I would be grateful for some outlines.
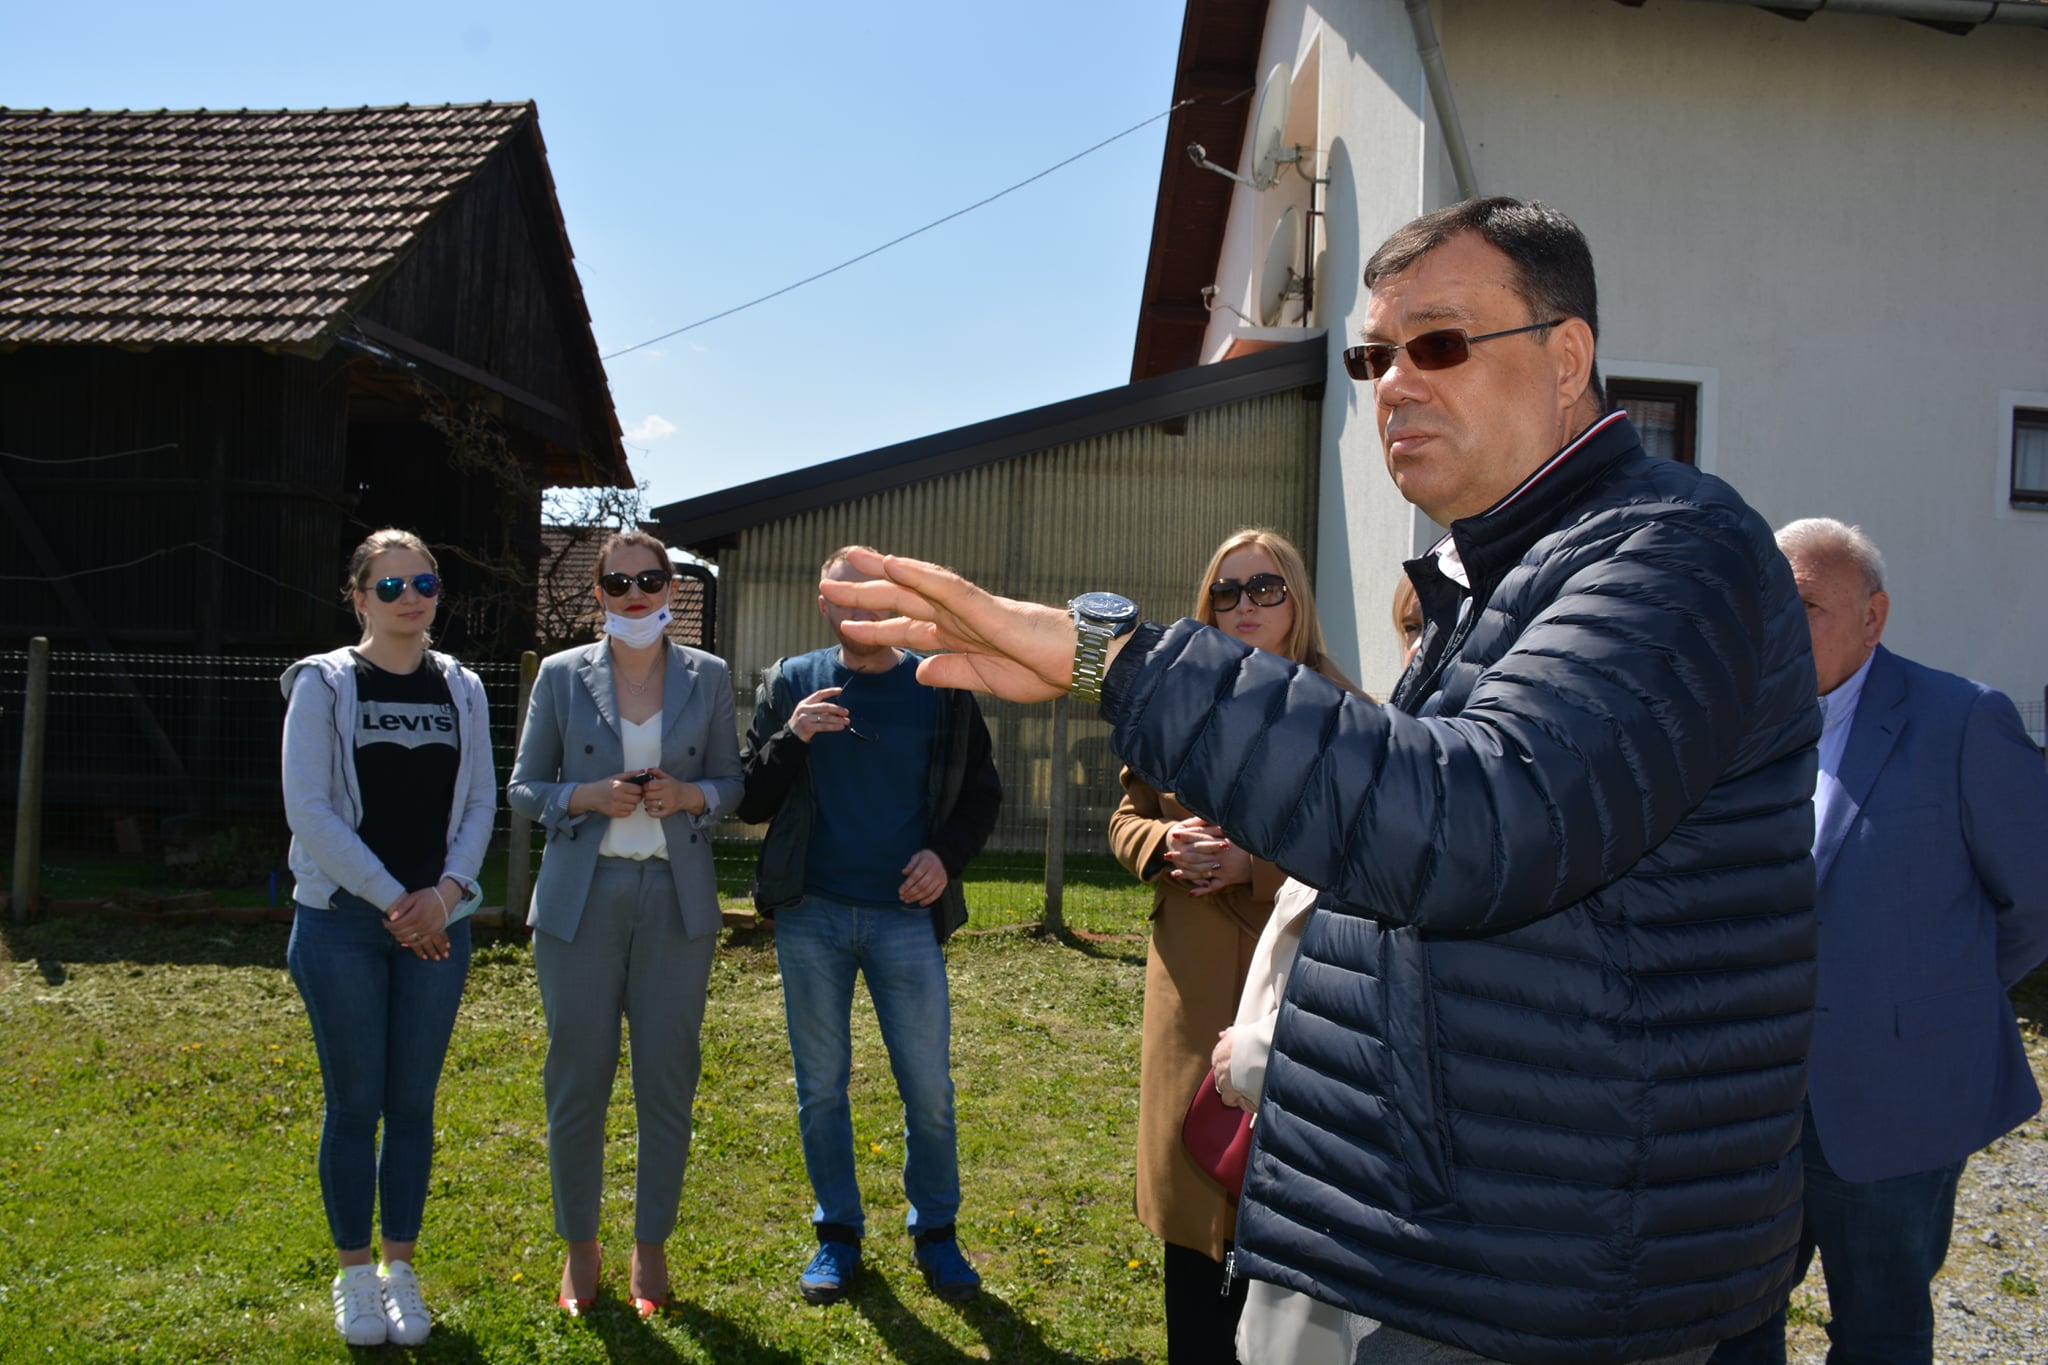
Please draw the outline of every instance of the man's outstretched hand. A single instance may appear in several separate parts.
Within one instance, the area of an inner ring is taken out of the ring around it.
[[[924,684],[985,692],[1010,701],[1033,702],[1054,698],[1070,690],[1076,639],[1072,618],[1060,608],[994,596],[942,566],[855,549],[846,562],[867,581],[823,580],[819,591],[835,604],[881,613],[890,619],[844,622],[846,636],[862,643],[897,646],[933,655],[919,664],[918,677]]]

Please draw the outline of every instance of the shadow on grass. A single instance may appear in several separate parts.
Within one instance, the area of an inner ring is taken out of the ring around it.
[[[284,969],[290,924],[267,923],[252,925],[210,923],[169,925],[138,923],[108,914],[91,914],[0,928],[0,940],[13,962],[33,965],[48,985],[61,985],[68,974],[66,964],[123,962],[147,965],[253,966]],[[524,933],[477,926],[471,933],[477,951],[503,943],[524,947]]]
[[[747,1365],[802,1365],[802,1357],[793,1352],[765,1344],[723,1315],[687,1300],[672,1300],[665,1315],[680,1324],[699,1345],[708,1359],[719,1362],[732,1361]],[[633,1325],[658,1344],[658,1338],[636,1319]],[[613,1359],[622,1358],[615,1349]],[[671,1350],[665,1358],[675,1358]],[[659,1343],[667,1351],[666,1343]]]
[[[899,1299],[891,1279],[868,1264],[858,1288],[846,1301],[869,1322],[886,1343],[894,1359],[919,1365],[949,1365],[976,1359],[933,1331]],[[989,1359],[1007,1362],[1107,1362],[1111,1365],[1138,1365],[1136,1357],[1089,1356],[1048,1346],[1039,1330],[1006,1302],[985,1289],[976,1298],[953,1309],[974,1329],[986,1345]]]
[[[290,926],[273,924],[243,926],[219,924],[163,926],[125,922],[103,913],[6,927],[0,937],[14,962],[34,965],[49,984],[62,984],[68,963],[130,962],[139,964],[283,967]]]
[[[1140,935],[1096,935],[1067,929],[1058,936],[1059,942],[1090,957],[1102,960],[1139,964],[1145,963],[1147,955],[1147,939]]]
[[[437,1323],[425,1343],[411,1348],[387,1345],[345,1347],[352,1360],[362,1362],[380,1362],[396,1360],[432,1360],[437,1365],[494,1365],[494,1358],[471,1336],[460,1329]]]

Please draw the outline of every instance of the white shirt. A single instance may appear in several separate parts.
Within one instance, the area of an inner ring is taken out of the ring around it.
[[[625,817],[609,819],[599,849],[600,856],[642,859],[651,857],[668,858],[666,839],[660,822],[649,813],[643,802]],[[635,772],[658,766],[664,715],[658,712],[643,722],[621,721],[621,736],[626,771]]]
[[[1836,802],[1847,799],[1838,775],[1860,700],[1860,695],[1875,654],[1874,650],[1860,667],[1832,691],[1819,697],[1824,729],[1818,744],[1819,769],[1814,796],[1814,807],[1816,847],[1820,831],[1826,827],[1827,816]]]

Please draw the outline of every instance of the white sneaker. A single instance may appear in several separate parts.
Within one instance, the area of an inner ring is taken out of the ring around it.
[[[387,1326],[376,1268],[370,1265],[344,1267],[331,1283],[335,1327],[349,1345],[363,1346],[383,1344],[387,1339]]]
[[[408,1261],[394,1260],[381,1267],[382,1315],[386,1329],[384,1338],[394,1344],[410,1346],[423,1342],[429,1334],[433,1322],[424,1302],[416,1274]]]

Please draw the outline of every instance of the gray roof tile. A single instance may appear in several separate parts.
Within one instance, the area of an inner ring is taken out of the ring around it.
[[[433,214],[533,112],[530,103],[299,111],[61,111],[0,109],[0,342],[293,343],[315,338],[346,304],[388,268]]]

